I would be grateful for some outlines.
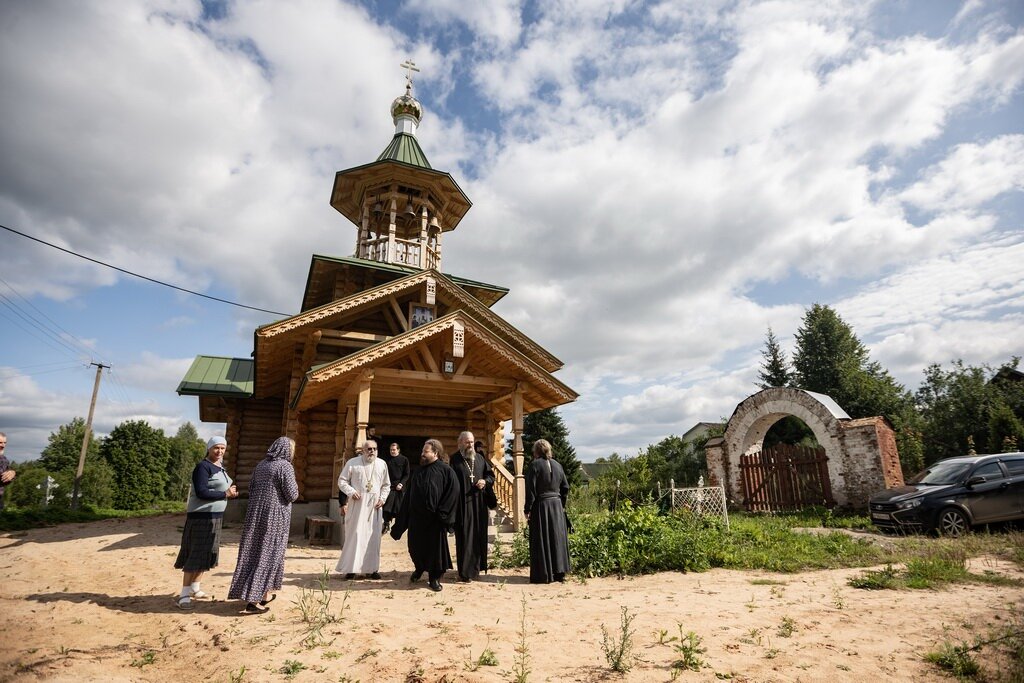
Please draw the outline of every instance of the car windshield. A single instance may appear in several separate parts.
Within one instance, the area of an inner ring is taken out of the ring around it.
[[[907,483],[916,485],[920,484],[927,485],[943,485],[956,483],[963,475],[971,465],[971,463],[959,462],[940,462],[921,472]]]

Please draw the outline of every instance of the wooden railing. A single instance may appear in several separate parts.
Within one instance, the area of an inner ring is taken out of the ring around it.
[[[421,253],[424,248],[423,244],[416,240],[408,240],[395,238],[395,252],[393,261],[389,261],[388,254],[389,238],[385,235],[368,241],[364,244],[362,258],[380,262],[389,262],[418,268],[421,267]],[[426,246],[426,262],[422,268],[436,268],[438,260],[436,251]]]
[[[499,510],[510,520],[515,519],[514,510],[514,501],[515,479],[513,475],[500,463],[490,462],[494,471],[495,482],[494,488]]]

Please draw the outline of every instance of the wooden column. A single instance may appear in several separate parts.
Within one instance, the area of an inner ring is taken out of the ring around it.
[[[426,205],[422,206],[421,219],[420,247],[419,258],[419,266],[422,270],[427,268],[427,260],[428,242],[427,238],[428,230],[428,217]]]
[[[364,204],[360,228],[357,232],[356,256],[364,259],[368,258],[367,251],[367,244],[369,240],[369,204]]]
[[[386,262],[389,263],[394,263],[395,252],[396,226],[396,222],[397,206],[396,201],[393,197],[390,202],[390,215]]]
[[[356,437],[355,446],[361,446],[366,440],[366,432],[369,421],[369,417],[371,390],[373,376],[373,372],[365,372],[359,382],[359,391],[356,409],[356,426],[357,430]]]
[[[333,460],[332,475],[332,492],[336,489],[339,476],[342,468],[346,459],[346,426],[348,415],[353,412],[340,399],[337,403],[337,414],[335,430],[335,451]]]
[[[525,488],[523,444],[522,439],[524,414],[523,409],[523,390],[521,385],[517,385],[513,397],[512,405],[513,411],[512,422],[513,444],[513,456],[515,472],[514,508],[513,517],[516,531],[521,530],[526,521],[523,510],[525,503]]]

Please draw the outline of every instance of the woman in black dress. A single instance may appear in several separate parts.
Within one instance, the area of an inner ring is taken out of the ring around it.
[[[569,568],[568,540],[565,507],[569,486],[563,467],[552,458],[552,449],[548,440],[540,439],[533,446],[534,459],[525,473],[526,494],[525,501],[525,513],[529,526],[530,566],[530,583],[562,582]]]

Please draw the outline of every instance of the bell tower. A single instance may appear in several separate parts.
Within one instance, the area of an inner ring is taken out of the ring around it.
[[[371,261],[420,269],[441,269],[442,235],[455,229],[472,204],[450,174],[432,168],[417,140],[416,133],[423,116],[423,108],[412,94],[413,86],[412,73],[420,70],[409,60],[400,65],[407,70],[406,92],[392,102],[390,110],[396,133],[375,162],[336,173],[330,204],[358,227],[354,257]]]

